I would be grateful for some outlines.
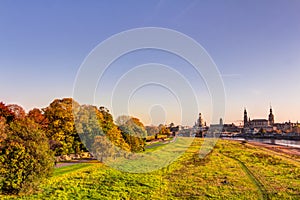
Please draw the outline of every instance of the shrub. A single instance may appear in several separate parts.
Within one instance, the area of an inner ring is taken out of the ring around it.
[[[40,129],[38,124],[27,118],[11,122],[4,131],[6,132],[6,137],[0,144],[0,189],[3,194],[13,194],[32,193],[37,187],[39,182],[44,178],[50,175],[53,169],[54,162],[54,158],[50,150],[47,138],[44,132]]]

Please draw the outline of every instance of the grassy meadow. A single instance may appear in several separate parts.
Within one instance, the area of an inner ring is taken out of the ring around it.
[[[63,167],[55,169],[53,176],[44,182],[37,193],[33,195],[20,197],[8,196],[0,196],[3,199],[300,199],[300,165],[299,158],[273,152],[259,147],[255,147],[250,144],[236,141],[218,140],[216,145],[212,152],[203,159],[199,157],[199,150],[204,140],[196,138],[192,141],[184,141],[192,139],[179,138],[174,143],[169,149],[163,145],[158,147],[147,149],[146,154],[150,154],[158,151],[162,158],[166,158],[170,156],[172,152],[178,154],[176,161],[165,167],[148,173],[133,173],[123,172],[100,163],[82,163]],[[185,149],[186,142],[191,143],[188,149]]]

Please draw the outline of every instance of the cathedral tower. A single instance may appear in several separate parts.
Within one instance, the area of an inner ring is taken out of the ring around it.
[[[248,124],[248,120],[246,108],[244,110],[244,126],[245,128]]]
[[[268,119],[269,125],[272,126],[274,125],[274,116],[272,112],[272,108],[270,105],[270,113]]]
[[[203,127],[203,121],[201,113],[199,113],[198,125],[200,128]]]

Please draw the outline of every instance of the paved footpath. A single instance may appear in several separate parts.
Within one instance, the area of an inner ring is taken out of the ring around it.
[[[56,168],[58,168],[71,165],[82,163],[90,163],[91,161],[91,159],[86,159],[84,160],[74,160],[67,162],[61,162],[56,164],[55,167]]]

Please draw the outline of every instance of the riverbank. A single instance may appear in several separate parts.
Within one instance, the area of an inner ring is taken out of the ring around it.
[[[263,135],[259,134],[254,135],[252,134],[237,134],[239,135],[231,136],[222,135],[221,138],[236,138],[253,139],[260,139],[281,140],[299,141],[300,141],[300,135],[289,135],[271,134],[272,135],[267,134]]]
[[[254,138],[251,139],[247,138],[224,138],[222,139],[236,141],[244,143],[249,145],[266,149],[270,150],[274,152],[285,154],[287,155],[299,157],[299,161],[300,159],[300,148],[299,141],[285,140],[264,139]]]
[[[274,144],[263,143],[251,141],[247,141],[247,143],[253,146],[260,147],[270,150],[275,152],[280,153],[286,154],[299,157],[300,160],[300,148],[290,146],[286,146],[282,145]]]

